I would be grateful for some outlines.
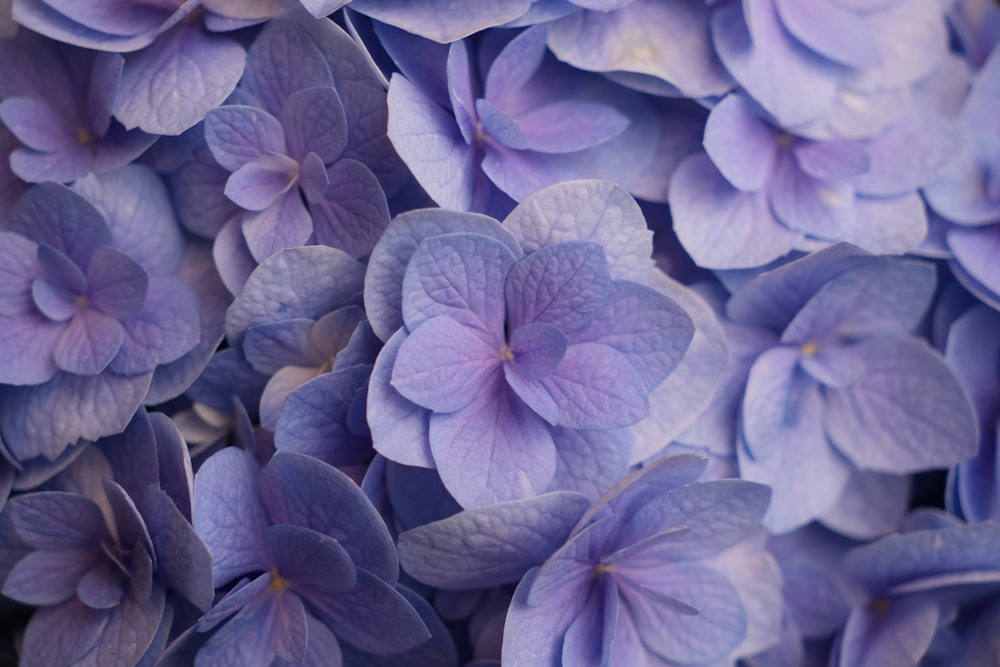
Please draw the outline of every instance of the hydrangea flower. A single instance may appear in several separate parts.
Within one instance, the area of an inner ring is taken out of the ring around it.
[[[214,17],[195,0],[159,0],[152,3],[139,0],[97,0],[83,4],[61,0],[15,0],[13,11],[16,21],[28,28],[58,41],[98,51],[128,54],[114,96],[114,115],[128,129],[139,128],[151,134],[179,134],[202,120],[207,112],[220,104],[233,90],[243,71],[246,55],[238,42],[205,30]],[[157,76],[164,71],[174,72],[170,77]]]
[[[577,71],[555,60],[546,51],[546,30],[542,25],[523,31],[501,47],[502,35],[491,35],[477,41],[466,40],[444,47],[377,25],[376,32],[401,71],[392,75],[389,90],[389,138],[422,187],[442,207],[504,216],[516,202],[539,189],[563,181],[582,178],[611,178],[636,195],[659,201],[665,196],[664,186],[676,160],[675,134],[689,134],[690,126],[675,128],[665,120],[666,115],[643,98],[593,74]]]
[[[91,446],[43,490],[18,496],[9,503],[2,518],[13,529],[0,550],[0,570],[4,571],[3,595],[38,608],[26,627],[20,665],[96,665],[113,663],[132,666],[155,659],[163,647],[175,613],[167,593],[173,591],[203,611],[209,609],[212,594],[209,553],[191,526],[190,462],[185,444],[174,426],[163,414],[149,417],[141,410],[123,434]]]
[[[373,254],[366,279],[366,310],[375,333],[387,340],[373,370],[367,410],[375,448],[386,457],[404,464],[436,468],[449,492],[465,507],[541,493],[548,488],[577,488],[575,478],[589,479],[587,486],[599,494],[624,473],[631,457],[650,457],[667,442],[659,428],[625,430],[649,417],[658,424],[678,418],[673,406],[686,403],[683,391],[664,398],[656,390],[683,358],[695,330],[691,319],[669,296],[685,290],[663,289],[649,263],[649,233],[633,200],[619,188],[601,181],[578,181],[543,190],[516,207],[503,226],[484,216],[424,210],[396,218]],[[701,348],[693,372],[714,387],[716,376],[701,364],[714,354]]]
[[[559,492],[473,509],[401,534],[399,544],[402,567],[420,581],[447,589],[476,588],[521,580],[505,618],[502,665],[700,664],[731,664],[737,657],[759,651],[776,641],[780,614],[780,577],[773,559],[753,540],[770,495],[764,486],[738,480],[697,481],[707,463],[702,457],[680,456],[660,459],[622,481],[594,503],[574,492]]]
[[[426,641],[431,635],[418,613],[398,588],[398,566],[394,547],[379,514],[352,481],[336,469],[302,454],[278,452],[262,469],[248,452],[230,446],[214,455],[201,466],[195,480],[194,525],[213,555],[212,574],[216,586],[238,582],[198,624],[198,632],[214,631],[195,657],[195,665],[230,663],[266,665],[306,661],[310,664],[339,664],[342,641],[370,654],[396,654]]]
[[[763,273],[736,290],[725,306],[734,357],[729,377],[702,419],[714,425],[715,436],[735,443],[741,478],[771,485],[775,497],[763,523],[773,532],[786,532],[817,518],[833,529],[855,537],[872,537],[892,530],[907,507],[909,473],[956,464],[974,455],[979,441],[971,402],[940,355],[911,334],[931,302],[936,280],[933,266],[922,261],[869,255],[843,243]]]
[[[717,103],[709,116],[704,135],[704,150],[683,160],[670,183],[670,201],[675,230],[682,244],[699,266],[722,269],[762,266],[796,248],[808,249],[822,243],[847,241],[874,253],[896,254],[913,250],[927,236],[928,222],[917,188],[935,178],[961,142],[950,122],[918,98],[877,136],[860,140],[813,138],[783,131],[759,116],[752,101],[735,92]]]
[[[14,460],[54,459],[80,438],[93,440],[120,432],[151,391],[161,401],[181,393],[207,360],[218,338],[203,329],[199,308],[206,301],[216,310],[212,283],[203,279],[200,298],[178,276],[185,276],[185,243],[171,213],[164,188],[154,174],[138,166],[104,176],[82,179],[75,190],[51,183],[38,185],[26,193],[12,213],[11,229],[0,234],[6,270],[3,290],[0,433]],[[155,380],[153,371],[164,371]]]
[[[137,130],[127,131],[111,115],[123,63],[122,56],[63,46],[23,30],[15,40],[0,40],[0,118],[23,145],[10,154],[11,169],[18,177],[31,182],[71,182],[90,172],[103,173],[125,166],[152,145],[156,137]]]
[[[991,646],[982,641],[964,651],[958,637],[949,637],[950,625],[962,626],[959,611],[983,612],[983,621],[996,623],[995,614],[988,609],[1000,590],[1000,572],[996,559],[1000,543],[1000,527],[993,523],[965,525],[946,515],[919,514],[911,519],[907,530],[853,550],[844,559],[844,571],[862,591],[859,603],[854,606],[838,640],[834,664],[840,667],[864,667],[881,665],[917,666],[925,655],[932,660],[935,638],[944,642],[946,664],[962,665],[990,664],[1000,658],[995,645]]]

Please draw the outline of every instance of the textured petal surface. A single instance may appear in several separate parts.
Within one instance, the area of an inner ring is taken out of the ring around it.
[[[771,175],[778,147],[779,132],[754,114],[752,106],[741,94],[731,94],[722,100],[710,113],[705,129],[704,142],[705,150],[716,167],[733,186],[742,191],[751,191],[760,189]]]
[[[196,23],[182,23],[156,41],[153,45],[130,59],[124,69],[115,107],[116,118],[128,129],[138,127],[147,133],[177,135],[201,121],[210,110],[218,107],[233,90],[243,72],[246,56],[244,49],[234,41],[204,32]],[[213,63],[209,69],[204,63]]]
[[[435,465],[447,489],[463,507],[473,507],[535,495],[546,490],[555,472],[555,448],[547,425],[518,398],[498,375],[462,410],[449,414],[431,415],[429,433],[431,450]]]
[[[590,502],[584,495],[571,492],[555,492],[521,500],[514,500],[465,511],[443,520],[422,526],[403,533],[399,538],[400,563],[409,574],[427,585],[457,590],[489,587],[517,581],[532,567],[539,565],[562,545]]]

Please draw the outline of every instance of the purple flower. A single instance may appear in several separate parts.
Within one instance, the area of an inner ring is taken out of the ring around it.
[[[123,60],[118,54],[98,53],[60,45],[23,30],[16,39],[0,41],[0,108],[0,118],[23,145],[11,153],[10,162],[14,174],[29,182],[71,182],[90,172],[103,173],[122,167],[140,155],[155,141],[156,137],[137,130],[128,131],[111,116],[114,99],[121,75]]]
[[[660,400],[655,392],[682,359],[695,331],[687,312],[660,290],[639,248],[650,246],[638,210],[622,215],[634,201],[609,183],[580,181],[541,191],[517,207],[503,226],[481,215],[425,211],[397,217],[373,255],[366,280],[366,308],[375,333],[388,338],[373,371],[367,410],[375,448],[387,458],[410,465],[436,468],[449,492],[465,507],[538,494],[548,488],[577,488],[575,478],[589,478],[588,488],[599,493],[623,474],[632,456],[633,439],[642,443],[645,437],[622,429],[641,423]],[[652,451],[636,443],[640,459],[655,453],[666,441],[660,438]],[[568,228],[560,210],[581,215]],[[604,226],[599,222],[610,204],[616,211]]]
[[[369,653],[388,654],[401,652],[425,641],[431,636],[416,610],[397,587],[398,570],[395,549],[380,516],[354,483],[334,468],[301,454],[279,452],[261,469],[250,454],[232,446],[217,453],[202,465],[195,479],[194,524],[213,556],[213,580],[218,587],[233,581],[238,582],[198,624],[198,632],[214,631],[199,651],[195,664],[232,663],[270,665],[276,661],[338,664],[342,642]]]
[[[212,226],[219,228],[215,251],[226,276],[233,276],[235,267],[250,268],[281,248],[317,243],[340,248],[358,258],[369,253],[390,219],[384,186],[393,192],[401,186],[400,166],[385,136],[385,94],[369,72],[358,48],[342,30],[330,22],[307,19],[296,22],[275,19],[266,26],[250,49],[246,72],[230,104],[210,112],[205,124],[205,140],[215,159],[229,174],[225,184],[225,196],[247,212]],[[185,180],[180,191],[185,193],[199,184]]]
[[[923,101],[915,101],[875,137],[853,140],[783,131],[760,117],[751,100],[735,92],[716,104],[704,130],[704,152],[693,155],[680,164],[670,184],[670,203],[676,232],[682,244],[700,266],[723,269],[761,266],[796,249],[809,249],[832,242],[847,241],[874,253],[899,254],[913,249],[927,236],[927,216],[916,189],[936,177],[960,142],[952,124]]]
[[[29,665],[77,664],[85,659],[97,664],[136,665],[141,659],[152,660],[161,651],[173,618],[173,605],[166,593],[173,591],[204,612],[210,606],[212,596],[209,553],[191,526],[190,462],[186,446],[173,424],[163,415],[148,416],[141,410],[122,435],[90,445],[73,464],[40,491],[17,496],[8,505],[2,518],[12,530],[0,552],[0,569],[6,573],[2,593],[11,598],[37,607],[25,631],[20,663]]]
[[[596,75],[581,72],[556,61],[547,52],[545,27],[532,27],[503,44],[504,35],[492,33],[479,40],[464,40],[445,47],[378,25],[375,31],[402,72],[392,75],[388,97],[390,139],[423,188],[442,207],[504,216],[516,202],[544,187],[575,178],[613,178],[635,195],[662,201],[665,185],[677,159],[677,134],[690,134],[689,122],[676,129],[664,119],[672,111],[687,119],[682,109],[661,111],[648,101]]]
[[[3,341],[0,359],[0,428],[5,444],[15,460],[54,459],[80,438],[92,440],[121,431],[147,396],[163,401],[182,392],[207,360],[219,336],[204,327],[199,309],[207,303],[213,311],[221,305],[210,301],[216,290],[211,280],[198,274],[203,290],[200,298],[178,276],[189,278],[184,240],[173,218],[163,186],[152,173],[138,166],[99,177],[90,176],[77,182],[77,191],[55,184],[40,184],[25,194],[13,212],[10,230],[0,234],[0,247],[6,269],[2,300]]]
[[[914,260],[871,256],[843,243],[763,273],[737,290],[724,306],[734,357],[729,376],[703,419],[715,428],[702,430],[735,443],[741,478],[771,485],[775,498],[763,522],[773,532],[786,532],[816,519],[851,537],[872,537],[892,530],[906,509],[909,490],[908,473],[952,465],[973,456],[979,443],[971,402],[940,355],[910,333],[919,323],[934,293],[936,278],[933,265]]]
[[[993,523],[965,525],[949,516],[929,514],[911,516],[909,529],[853,550],[844,558],[844,570],[861,591],[861,599],[854,607],[838,639],[832,664],[842,667],[863,667],[888,665],[915,666],[926,656],[932,658],[936,636],[947,646],[950,640],[956,643],[944,655],[950,665],[989,664],[999,657],[995,646],[969,646],[968,658],[978,655],[981,661],[955,662],[962,650],[951,626],[967,625],[969,617],[955,623],[961,611],[985,612],[983,620],[989,620],[988,604],[996,600],[1000,585],[1000,571],[996,558],[1000,543],[1000,527]]]
[[[790,129],[819,121],[833,125],[877,122],[877,117],[895,103],[893,96],[925,78],[947,58],[948,30],[942,6],[917,0],[886,2],[876,6],[851,2],[828,2],[824,0],[768,0],[757,5],[752,12],[738,1],[717,2],[712,9],[711,34],[715,50],[725,67],[747,95],[767,111],[782,127]]]
[[[207,112],[218,105],[232,92],[244,69],[245,51],[236,41],[206,31],[203,21],[198,20],[204,11],[197,0],[157,0],[153,2],[138,0],[97,0],[83,4],[61,0],[14,0],[14,18],[24,26],[58,41],[100,51],[131,54],[125,60],[120,83],[114,91],[114,115],[128,130],[137,127],[151,134],[179,134],[202,120]],[[170,77],[157,76],[166,70],[173,73]],[[206,23],[214,15],[204,12]]]
[[[580,493],[558,492],[469,510],[401,534],[399,545],[402,567],[420,581],[447,589],[478,588],[519,580],[504,627],[502,665],[619,664],[720,664],[761,650],[776,641],[781,611],[779,574],[773,559],[753,540],[770,495],[764,486],[737,480],[698,481],[706,460],[693,456],[664,457],[622,481],[592,505]]]

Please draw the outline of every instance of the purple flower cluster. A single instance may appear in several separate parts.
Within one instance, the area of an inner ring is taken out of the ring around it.
[[[559,667],[908,667],[1000,665],[1000,73],[1000,9],[990,0],[476,0],[0,0],[0,660],[32,667]]]

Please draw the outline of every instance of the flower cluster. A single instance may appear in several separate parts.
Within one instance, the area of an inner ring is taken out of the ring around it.
[[[1000,665],[1000,130],[1000,9],[990,0],[489,0],[0,0],[0,660],[32,667],[341,667],[808,667]]]

